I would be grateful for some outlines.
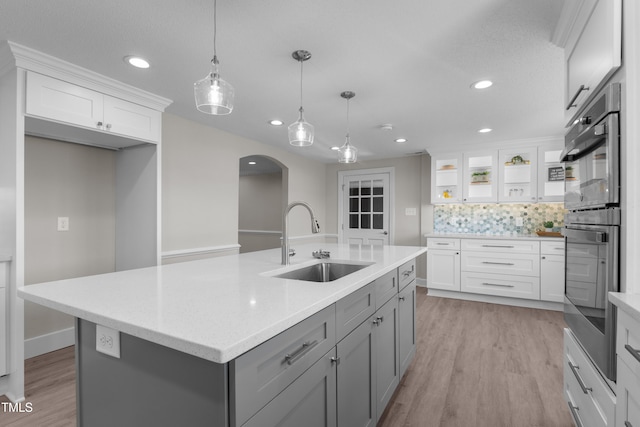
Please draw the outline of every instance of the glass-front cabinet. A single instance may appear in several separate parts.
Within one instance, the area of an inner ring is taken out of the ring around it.
[[[498,180],[497,157],[497,151],[493,150],[481,151],[464,153],[463,158],[464,167],[463,170],[463,201],[471,203],[480,202],[497,202],[497,184]]]
[[[538,152],[536,147],[499,150],[499,156],[500,186],[499,190],[498,201],[503,203],[520,202],[535,202],[537,199],[537,174]]]
[[[432,204],[458,203],[462,202],[462,153],[455,153],[453,154],[432,155],[431,176],[432,188],[431,197]]]
[[[538,202],[563,202],[565,190],[565,173],[567,180],[575,179],[571,170],[565,172],[564,165],[560,160],[560,156],[563,147],[561,143],[538,148],[538,160],[539,164],[538,169]]]

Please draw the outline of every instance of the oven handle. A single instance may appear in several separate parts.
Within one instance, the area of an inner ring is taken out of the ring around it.
[[[564,150],[562,151],[560,159],[563,162],[571,162],[579,159],[592,151],[601,141],[607,137],[608,131],[606,122],[604,121],[589,128],[567,144]]]
[[[568,238],[572,238],[583,241],[599,243],[604,243],[608,242],[608,237],[606,232],[573,229],[566,227],[563,231],[563,235]]]

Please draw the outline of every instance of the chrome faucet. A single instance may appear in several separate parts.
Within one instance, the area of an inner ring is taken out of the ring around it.
[[[300,201],[290,203],[285,210],[283,217],[282,232],[282,265],[290,265],[290,256],[295,255],[295,251],[290,250],[288,238],[288,215],[292,208],[296,206],[302,206],[306,208],[310,214],[312,233],[319,233],[320,228],[313,211],[308,203]]]

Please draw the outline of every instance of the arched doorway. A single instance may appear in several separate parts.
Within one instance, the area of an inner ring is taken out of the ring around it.
[[[238,222],[238,241],[241,246],[240,253],[249,252],[280,247],[282,222],[282,213],[287,204],[288,196],[287,186],[288,170],[282,163],[270,157],[259,155],[251,155],[239,159],[239,199]]]

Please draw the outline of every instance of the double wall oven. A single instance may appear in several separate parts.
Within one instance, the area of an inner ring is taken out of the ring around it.
[[[608,291],[619,291],[620,226],[621,222],[620,201],[620,125],[620,84],[616,83],[608,86],[585,107],[566,135],[562,159],[565,163],[565,207],[568,211],[563,232],[565,239],[565,303],[564,316],[566,322],[584,349],[604,376],[615,382],[616,377],[615,366],[615,309],[608,299]]]

